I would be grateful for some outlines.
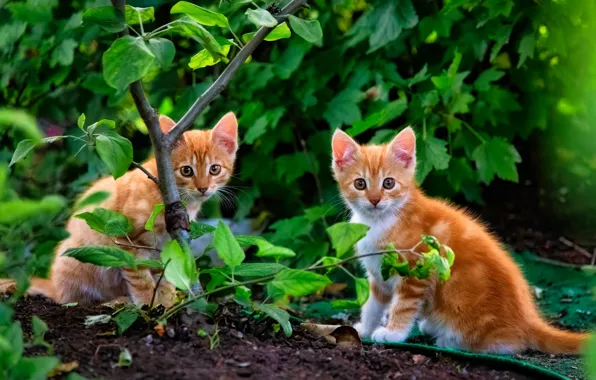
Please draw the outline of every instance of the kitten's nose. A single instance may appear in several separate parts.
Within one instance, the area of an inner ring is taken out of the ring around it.
[[[199,191],[203,194],[201,195],[205,195],[205,194],[208,189],[209,188],[204,187],[202,188],[198,188],[198,192]]]
[[[376,198],[374,199],[369,199],[370,202],[375,208],[377,205],[380,201],[380,199]]]

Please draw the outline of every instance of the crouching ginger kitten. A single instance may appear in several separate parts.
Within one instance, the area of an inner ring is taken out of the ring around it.
[[[42,294],[59,303],[77,302],[81,304],[93,304],[127,297],[137,305],[150,304],[156,284],[154,275],[149,268],[139,268],[138,272],[131,269],[109,268],[82,263],[73,258],[61,256],[68,248],[96,245],[114,245],[109,238],[91,229],[84,220],[73,217],[68,220],[66,228],[71,235],[57,247],[49,279],[33,279],[28,294]],[[192,130],[184,133],[172,152],[172,160],[176,181],[182,200],[186,201],[189,215],[194,218],[203,203],[225,185],[232,175],[237,147],[237,119],[233,113],[227,113],[212,130]],[[111,177],[102,178],[95,183],[83,194],[83,198],[96,191],[107,191],[111,196],[101,204],[88,207],[80,212],[90,211],[99,206],[126,215],[134,227],[129,236],[133,244],[156,249],[133,249],[120,246],[142,259],[158,259],[160,250],[169,237],[166,231],[163,212],[155,219],[154,231],[146,231],[144,227],[156,204],[163,203],[158,186],[138,168],[115,180]],[[155,303],[170,307],[175,300],[175,287],[163,278],[157,291]],[[157,165],[154,157],[142,164],[145,169],[157,178]],[[176,123],[166,116],[160,116],[160,127],[167,133]],[[14,287],[14,282],[3,279],[0,283],[0,291]],[[118,242],[128,244],[127,240],[119,238]]]
[[[357,244],[357,254],[364,254],[383,250],[392,242],[397,249],[411,249],[420,239],[422,234],[434,235],[441,243],[451,247],[456,255],[450,279],[441,284],[435,275],[426,280],[396,277],[384,281],[381,275],[381,255],[362,258],[370,284],[370,297],[362,309],[361,321],[354,326],[361,336],[380,342],[402,342],[407,338],[416,320],[422,333],[435,337],[437,346],[473,351],[510,354],[528,349],[534,349],[549,353],[577,354],[587,338],[586,334],[563,331],[551,326],[541,318],[532,298],[529,286],[516,264],[495,238],[478,222],[463,211],[438,200],[427,197],[415,184],[416,140],[412,129],[408,127],[399,133],[389,144],[360,146],[344,132],[337,130],[332,140],[333,170],[342,195],[353,214],[351,221],[369,226],[368,234]],[[386,326],[381,326],[381,319],[388,310],[389,317]],[[421,245],[418,250],[422,253],[427,246]],[[417,257],[408,257],[412,264]]]

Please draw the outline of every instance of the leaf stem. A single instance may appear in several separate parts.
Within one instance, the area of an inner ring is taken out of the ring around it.
[[[240,38],[237,36],[231,27],[231,26],[228,25],[228,28],[232,35],[239,45],[240,48],[244,47],[244,45]]]
[[[145,34],[144,30],[143,23],[140,11],[137,10],[137,11],[139,22],[140,27],[141,31],[141,35],[144,36]]]

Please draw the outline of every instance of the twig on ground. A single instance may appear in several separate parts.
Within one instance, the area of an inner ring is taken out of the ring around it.
[[[592,254],[582,247],[571,241],[566,238],[561,236],[559,239],[560,242],[582,254],[588,258],[592,258]]]

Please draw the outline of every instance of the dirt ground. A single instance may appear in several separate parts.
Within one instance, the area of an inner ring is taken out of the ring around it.
[[[341,349],[297,327],[291,338],[286,338],[282,332],[274,333],[271,327],[273,321],[266,319],[257,320],[232,304],[220,309],[214,318],[184,316],[175,321],[162,338],[143,322],[138,322],[122,336],[112,335],[116,327],[110,324],[84,328],[85,316],[110,313],[108,308],[63,307],[38,297],[22,299],[16,307],[16,315],[27,335],[31,333],[31,317],[36,314],[50,326],[45,339],[53,344],[56,353],[65,362],[78,361],[78,373],[90,378],[123,379],[233,379],[242,378],[265,379],[513,379],[529,379],[525,376],[507,371],[499,371],[465,362],[458,362],[445,357],[427,357],[380,346],[367,346],[355,349]],[[210,350],[209,338],[196,335],[199,328],[213,333],[215,320],[218,325],[219,345]],[[130,352],[132,359],[131,367],[118,368],[118,357],[124,348]],[[28,353],[40,353],[39,349],[33,348]]]

